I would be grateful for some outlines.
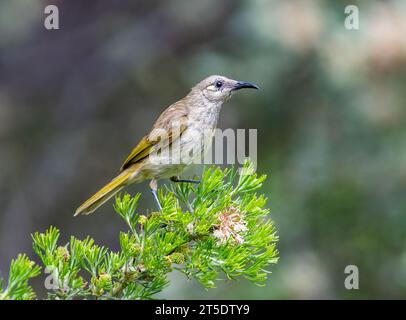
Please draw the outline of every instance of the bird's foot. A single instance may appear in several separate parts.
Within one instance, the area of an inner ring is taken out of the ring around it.
[[[162,207],[158,198],[157,191],[158,187],[157,183],[157,179],[152,179],[149,185],[151,192],[152,193],[155,200],[157,204],[159,211],[162,211]]]

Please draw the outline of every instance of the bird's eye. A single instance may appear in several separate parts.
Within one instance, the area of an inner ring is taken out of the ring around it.
[[[223,83],[222,81],[217,81],[215,84],[216,88],[218,88],[222,87]]]

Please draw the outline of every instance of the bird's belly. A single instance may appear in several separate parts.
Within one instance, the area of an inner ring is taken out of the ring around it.
[[[184,164],[160,164],[156,163],[146,162],[141,170],[141,175],[146,179],[150,179],[159,177],[160,178],[169,178],[173,176],[177,176],[181,174],[185,169],[188,166]]]
[[[196,129],[192,128],[185,131],[181,138],[180,147],[178,153],[180,157],[181,162],[189,165],[193,163],[202,163],[203,158],[210,146],[214,132],[214,130],[210,128],[202,129]]]

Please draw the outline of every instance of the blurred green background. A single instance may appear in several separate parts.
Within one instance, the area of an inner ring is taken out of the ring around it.
[[[72,218],[72,214],[78,205],[115,174],[130,150],[147,131],[163,109],[186,94],[191,86],[210,74],[222,74],[232,78],[256,82],[263,88],[259,93],[238,94],[222,108],[219,128],[258,128],[258,171],[269,176],[263,191],[271,198],[268,204],[278,229],[280,258],[266,287],[258,287],[244,281],[223,283],[216,289],[205,291],[197,284],[176,273],[171,274],[172,284],[159,296],[166,298],[243,298],[247,299],[356,298],[406,298],[406,292],[406,72],[406,1],[284,1],[258,0],[250,1],[184,0],[158,1],[0,0],[0,269],[5,277],[11,259],[23,251],[32,255],[30,233],[55,225],[61,229],[65,242],[71,234],[79,237],[92,236],[97,242],[118,249],[118,231],[126,228],[108,204],[89,217]],[[44,9],[47,4],[57,4],[60,12],[60,30],[49,31],[44,28]],[[360,274],[360,289],[349,291],[344,288],[344,267],[351,264],[358,265]],[[358,4],[360,11],[360,30],[348,31],[344,26],[346,4]],[[140,210],[155,206],[144,183],[129,189],[132,193],[143,192]],[[42,277],[34,283],[37,291],[44,292]]]

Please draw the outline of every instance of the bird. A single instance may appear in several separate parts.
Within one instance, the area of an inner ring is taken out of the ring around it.
[[[207,146],[211,143],[217,124],[222,105],[238,90],[245,88],[259,89],[258,85],[254,83],[234,80],[218,75],[211,75],[195,85],[185,97],[174,103],[162,112],[154,124],[150,132],[141,139],[124,162],[118,175],[86,201],[77,209],[74,215],[88,215],[97,209],[128,185],[150,180],[149,186],[160,211],[162,209],[157,195],[158,179],[169,179],[174,182],[199,183],[199,180],[181,179],[180,176],[185,169],[192,164],[195,159],[207,151]]]

